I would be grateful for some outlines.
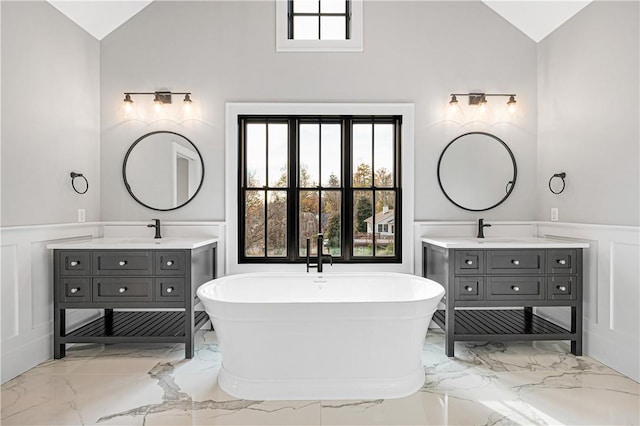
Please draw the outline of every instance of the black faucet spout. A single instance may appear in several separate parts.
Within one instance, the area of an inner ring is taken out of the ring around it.
[[[323,254],[323,246],[324,242],[322,233],[319,233],[317,237],[317,262],[314,264],[311,263],[310,252],[310,239],[306,239],[306,257],[307,271],[308,273],[310,268],[316,268],[319,274],[323,272],[323,259],[328,259],[331,265],[333,265],[333,259],[331,255],[327,255]]]
[[[158,219],[152,219],[154,222],[154,224],[150,224],[146,226],[148,227],[155,228],[155,234],[154,238],[156,239],[160,239],[161,237],[161,231],[160,220]]]
[[[478,229],[477,238],[485,238],[484,233],[484,228],[486,227],[490,227],[493,225],[489,224],[485,224],[484,221],[484,219],[480,218],[478,222]]]

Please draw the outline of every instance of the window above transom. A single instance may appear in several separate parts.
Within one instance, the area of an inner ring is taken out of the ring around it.
[[[290,51],[353,52],[363,50],[363,38],[362,34],[363,24],[363,0],[276,0],[276,45],[277,51]]]

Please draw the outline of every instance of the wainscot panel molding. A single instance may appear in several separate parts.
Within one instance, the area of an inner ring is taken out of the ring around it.
[[[485,237],[529,237],[533,236],[589,243],[590,248],[584,250],[583,352],[635,380],[640,382],[640,279],[640,227],[611,225],[550,222],[507,222],[495,221],[486,220],[493,227],[485,229]],[[446,222],[426,221],[414,223],[414,273],[420,274],[422,267],[420,252],[421,238],[430,236],[475,237],[477,230],[477,221]],[[536,313],[565,327],[570,326],[570,313],[567,309],[545,307],[536,309]]]
[[[586,242],[590,244],[590,248],[585,250],[584,263],[584,352],[588,355],[635,380],[640,382],[640,227],[579,224],[572,223],[540,222],[537,226],[537,236]],[[538,309],[538,314],[568,325],[570,320],[567,313],[552,309]]]
[[[48,243],[95,238],[101,236],[101,225],[97,223],[79,223],[77,224],[62,224],[8,227],[0,228],[1,308],[1,379],[3,383],[52,357],[53,343],[53,262],[52,252],[45,247]],[[68,313],[68,326],[71,327],[99,315],[98,310],[75,310]]]

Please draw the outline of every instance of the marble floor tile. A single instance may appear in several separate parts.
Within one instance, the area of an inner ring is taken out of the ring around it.
[[[640,385],[590,358],[572,356],[565,342],[515,342],[466,345],[457,341],[455,359],[444,355],[444,335],[440,332],[430,329],[422,354],[425,371],[425,385],[417,392],[404,398],[358,401],[250,401],[237,399],[225,393],[218,385],[217,378],[222,359],[215,333],[210,331],[197,332],[194,359],[184,359],[184,345],[75,345],[67,349],[67,357],[61,360],[51,360],[2,385],[1,420],[2,425],[371,425],[413,425],[476,424],[505,425],[588,424],[599,425],[640,424]]]

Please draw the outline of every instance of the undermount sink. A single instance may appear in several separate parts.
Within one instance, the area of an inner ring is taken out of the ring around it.
[[[164,242],[169,242],[175,239],[170,238],[162,238],[158,239],[152,238],[114,238],[114,243],[116,240],[123,243],[151,243],[160,244]]]
[[[514,242],[519,241],[518,239],[514,238],[484,237],[486,238],[474,238],[470,239],[478,243],[488,243],[507,242]]]

